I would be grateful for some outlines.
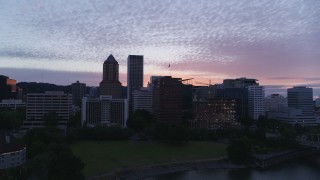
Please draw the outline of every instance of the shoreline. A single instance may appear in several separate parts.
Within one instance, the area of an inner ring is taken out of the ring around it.
[[[160,164],[134,168],[128,168],[115,170],[101,175],[87,177],[88,180],[92,180],[115,179],[139,179],[155,177],[161,175],[170,173],[188,171],[192,170],[209,169],[228,169],[243,168],[247,167],[243,165],[238,165],[231,163],[226,156],[218,158],[212,159],[197,160],[178,162]]]
[[[104,174],[91,176],[90,176],[85,179],[92,180],[117,179],[140,179],[156,177],[157,176],[171,173],[189,171],[193,170],[210,169],[227,169],[250,168],[260,168],[264,169],[283,162],[306,156],[312,155],[319,154],[319,151],[315,149],[292,149],[294,150],[282,151],[282,152],[265,155],[253,155],[252,160],[251,166],[239,165],[233,163],[229,160],[227,156],[211,159],[198,160],[167,163],[146,166],[131,168],[127,168],[117,169],[113,171]]]

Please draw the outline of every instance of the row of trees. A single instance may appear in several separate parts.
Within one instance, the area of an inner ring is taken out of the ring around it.
[[[1,107],[0,110],[0,129],[7,130],[11,130],[18,129],[21,125],[23,121],[25,118],[25,108],[18,108],[14,110],[9,108]]]
[[[76,179],[86,179],[82,173],[84,166],[80,159],[74,156],[67,143],[67,139],[61,131],[55,128],[49,127],[45,128],[41,128],[33,129],[28,131],[24,138],[27,148],[27,161],[24,167],[16,169],[10,169],[5,171],[0,174],[0,179],[43,179],[54,180],[59,179],[63,180]]]

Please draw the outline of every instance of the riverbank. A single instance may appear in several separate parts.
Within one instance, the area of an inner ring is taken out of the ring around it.
[[[120,169],[104,174],[96,176],[92,176],[87,178],[89,180],[95,180],[118,179],[124,179],[124,180],[128,179],[133,180],[140,179],[157,176],[170,173],[188,171],[192,170],[209,169],[223,169],[242,168],[246,167],[242,165],[236,165],[230,162],[226,156],[218,158],[212,159],[199,160],[170,163],[142,167],[132,168]]]
[[[283,162],[286,161],[302,157],[312,155],[319,154],[319,151],[313,148],[296,148],[298,149],[294,149],[280,152],[265,154],[254,154],[252,157],[253,166],[261,168],[266,168]]]
[[[131,179],[129,180],[142,179],[167,174],[194,170],[211,169],[227,169],[250,168],[248,167],[257,168],[267,168],[286,161],[306,156],[318,154],[320,153],[317,150],[308,148],[299,148],[301,149],[296,149],[285,151],[269,154],[265,154],[253,155],[252,160],[251,166],[237,165],[229,161],[227,156],[222,157],[213,159],[208,159],[200,160],[169,163],[147,166],[142,167],[130,168],[125,168],[116,170],[103,174],[96,176],[91,176],[86,179],[93,180],[118,179]]]
[[[125,141],[80,141],[73,144],[70,147],[75,156],[79,157],[85,165],[83,172],[86,177],[105,173],[106,172],[112,172],[121,169],[127,169],[139,167],[145,167],[162,164],[182,162],[187,162],[199,160],[212,159],[227,156],[227,144],[205,141],[191,141],[186,144],[177,146],[170,145],[158,142],[147,142]]]

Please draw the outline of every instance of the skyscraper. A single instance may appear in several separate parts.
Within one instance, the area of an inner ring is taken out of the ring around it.
[[[121,89],[122,87],[120,82],[119,81],[119,65],[117,61],[115,59],[112,54],[105,60],[105,61],[103,65],[103,79],[100,83],[100,95],[110,95],[113,97],[111,98],[117,99],[122,98],[121,93]]]
[[[162,123],[179,123],[182,119],[182,87],[181,78],[173,78],[170,76],[164,76],[153,81],[154,86],[153,87],[153,113],[156,121]]]
[[[72,87],[73,103],[75,105],[80,107],[82,102],[82,98],[85,96],[86,92],[86,84],[84,83],[80,83],[78,80],[76,83],[72,83],[71,87]]]
[[[136,90],[138,90],[142,88],[143,86],[143,56],[141,55],[129,55],[127,61],[128,74],[127,75],[127,97],[129,101],[129,109],[131,112],[133,107],[132,102],[132,93]]]
[[[313,92],[312,88],[308,88],[304,86],[295,86],[295,87],[287,89],[287,93],[288,109],[291,111],[295,110],[296,111],[300,111],[299,115],[297,115],[295,119],[296,123],[300,123],[308,125],[311,124],[315,123],[315,118],[313,100]]]
[[[253,118],[254,120],[258,120],[259,117],[265,115],[265,113],[264,106],[265,108],[264,101],[264,95],[265,97],[264,87],[258,85],[248,86],[248,99],[249,117]]]
[[[283,111],[277,112],[276,111],[272,112],[268,112],[268,117],[271,118],[280,120],[293,125],[295,124],[299,124],[309,126],[317,125],[313,101],[313,93],[312,88],[308,88],[304,86],[298,86],[291,88],[287,89],[287,106],[288,108]]]

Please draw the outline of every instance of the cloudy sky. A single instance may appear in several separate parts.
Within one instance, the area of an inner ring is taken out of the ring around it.
[[[0,74],[6,75],[19,81],[47,82],[66,85],[78,80],[89,85],[98,85],[102,77],[102,64],[111,52],[120,64],[120,81],[126,86],[126,59],[129,54],[139,54],[144,55],[145,65],[145,83],[151,75],[171,75],[175,77],[194,78],[193,82],[216,83],[221,83],[223,79],[230,78],[245,77],[259,79],[260,85],[266,85],[268,93],[284,93],[287,87],[298,85],[306,85],[314,88],[314,96],[320,95],[320,0],[314,0],[175,0],[56,0],[52,1],[36,0],[0,0]]]

